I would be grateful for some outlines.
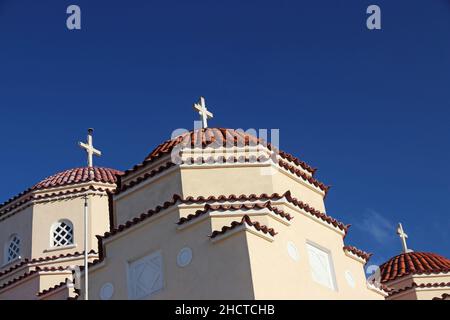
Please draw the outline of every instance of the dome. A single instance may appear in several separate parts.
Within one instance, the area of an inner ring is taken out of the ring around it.
[[[31,190],[38,190],[50,188],[61,187],[73,184],[79,184],[89,182],[95,182],[111,184],[115,184],[117,181],[117,175],[121,175],[122,172],[114,169],[97,167],[90,168],[86,167],[81,168],[77,168],[71,169],[58,173],[43,180],[32,187]]]
[[[0,205],[0,213],[2,213],[1,208],[9,204],[15,200],[33,191],[62,187],[74,184],[79,184],[89,182],[96,182],[110,184],[116,184],[118,175],[122,175],[124,173],[115,169],[96,167],[91,168],[85,167],[81,168],[77,168],[71,169],[58,173],[47,178],[36,184],[32,187],[12,198]]]
[[[203,129],[198,129],[187,132],[176,137],[161,144],[152,151],[144,160],[142,164],[136,166],[132,169],[125,172],[127,174],[134,171],[143,166],[171,153],[174,148],[179,145],[186,146],[190,145],[193,146],[200,145],[206,147],[212,145],[234,146],[232,145],[243,146],[265,144],[264,140],[240,130],[221,128],[207,128]],[[278,150],[280,156],[285,159],[301,167],[312,175],[316,172],[316,170],[304,162],[293,156],[280,150]],[[267,143],[267,147],[272,150],[273,146],[269,143]]]
[[[410,252],[406,253],[403,253],[392,258],[380,266],[381,282],[383,283],[397,279],[406,275],[421,274],[426,274],[446,272],[450,272],[450,260],[440,255],[432,253],[422,252]]]

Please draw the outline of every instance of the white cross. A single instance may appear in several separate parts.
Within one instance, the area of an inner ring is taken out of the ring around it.
[[[93,143],[92,135],[93,133],[93,129],[88,129],[87,143],[79,142],[79,146],[84,149],[86,150],[88,157],[88,166],[89,168],[93,167],[93,156],[100,156],[102,155],[101,151],[98,150],[94,148]]]
[[[200,97],[200,101],[199,102],[194,104],[193,106],[194,110],[198,111],[202,121],[202,124],[203,128],[207,128],[208,127],[207,122],[207,120],[213,118],[213,114],[207,110],[206,106],[205,99],[204,97]]]
[[[404,231],[401,223],[398,224],[397,233],[401,239],[403,248],[403,252],[407,253],[412,251],[407,248],[406,238],[407,240],[408,236]]]

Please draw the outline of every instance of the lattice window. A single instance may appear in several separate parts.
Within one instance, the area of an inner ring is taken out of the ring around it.
[[[52,246],[55,247],[60,247],[67,246],[73,244],[73,228],[72,224],[68,221],[60,221],[54,225],[52,233]]]
[[[20,257],[20,239],[17,235],[13,235],[10,239],[7,249],[7,262],[10,262]]]

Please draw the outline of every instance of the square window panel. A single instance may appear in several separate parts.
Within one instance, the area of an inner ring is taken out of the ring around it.
[[[311,273],[313,280],[318,283],[332,290],[336,290],[334,272],[331,260],[330,254],[316,246],[308,243],[307,248],[309,258]]]

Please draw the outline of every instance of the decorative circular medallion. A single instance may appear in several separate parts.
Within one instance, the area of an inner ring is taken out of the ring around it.
[[[113,297],[114,291],[114,287],[112,283],[106,283],[101,287],[100,292],[100,296],[101,300],[109,300]]]
[[[186,248],[181,249],[177,257],[177,263],[179,267],[185,267],[189,265],[191,263],[193,255],[192,250],[192,249],[188,247],[184,247]]]
[[[287,246],[288,253],[292,260],[296,261],[297,263],[300,259],[300,258],[297,247],[295,245],[293,242],[289,242],[288,241]]]
[[[345,278],[348,284],[351,288],[355,288],[355,281],[352,274],[348,269],[346,272],[345,270]]]

